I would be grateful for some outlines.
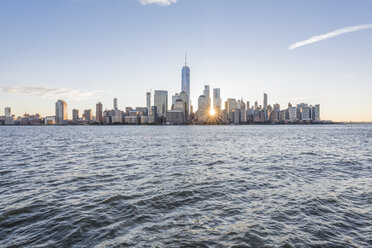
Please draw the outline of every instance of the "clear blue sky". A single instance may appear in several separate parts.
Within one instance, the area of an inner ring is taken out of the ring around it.
[[[344,120],[372,120],[372,28],[344,34],[291,50],[287,49],[293,43],[342,28],[372,23],[372,1],[296,0],[289,1],[211,0],[179,0],[167,6],[152,4],[143,5],[136,0],[1,0],[0,5],[0,88],[0,114],[9,105],[17,116],[27,112],[53,116],[55,103],[60,97],[67,101],[69,118],[72,108],[84,109],[89,108],[95,109],[95,103],[101,101],[105,108],[112,108],[112,98],[118,97],[121,110],[128,106],[145,106],[145,93],[150,89],[164,89],[169,91],[169,97],[181,89],[181,71],[184,61],[184,51],[188,53],[188,63],[191,69],[191,97],[194,107],[205,83],[221,89],[222,99],[233,98],[262,102],[263,91],[269,94],[269,104],[279,102],[283,108],[290,101],[294,103],[307,102],[311,104],[321,103],[321,119]]]

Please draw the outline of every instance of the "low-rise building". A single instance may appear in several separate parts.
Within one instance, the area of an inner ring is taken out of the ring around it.
[[[139,116],[125,116],[124,119],[125,124],[137,125],[140,124],[140,120]]]
[[[172,111],[167,111],[166,118],[166,122],[167,124],[176,125],[185,124],[186,122],[185,117],[185,113],[183,111],[179,110],[170,110]]]
[[[297,120],[297,108],[295,107],[289,107],[288,110],[289,115],[288,118],[289,121],[294,122]]]
[[[56,117],[54,116],[46,116],[45,118],[44,116],[44,121],[45,125],[52,125],[56,124]]]

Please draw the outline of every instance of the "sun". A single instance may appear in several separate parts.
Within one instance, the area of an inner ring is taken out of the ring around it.
[[[211,108],[209,112],[210,117],[211,116],[214,116],[215,115],[215,111],[214,108]]]

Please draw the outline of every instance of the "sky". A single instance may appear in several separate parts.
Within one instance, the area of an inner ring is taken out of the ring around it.
[[[279,103],[285,109],[288,103],[297,104],[302,102],[321,105],[321,118],[325,120],[344,121],[372,121],[372,1],[294,0],[126,0],[1,0],[0,8],[0,116],[5,107],[12,107],[12,114],[18,115],[39,113],[43,115],[54,115],[56,101],[61,98],[67,102],[69,119],[73,109],[95,109],[96,102],[102,102],[105,109],[112,109],[114,96],[118,98],[119,108],[146,106],[146,92],[150,90],[168,90],[169,97],[181,89],[181,72],[186,51],[191,74],[191,99],[195,109],[205,84],[221,89],[221,99],[234,98],[262,104],[264,92],[268,94],[269,104]]]

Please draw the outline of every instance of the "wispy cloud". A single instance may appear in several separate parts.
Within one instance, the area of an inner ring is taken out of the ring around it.
[[[21,86],[0,86],[0,93],[18,94],[36,96],[47,98],[51,98],[55,99],[59,98],[70,99],[76,99],[78,100],[90,98],[94,98],[102,95],[102,91],[84,91],[75,89],[59,88],[54,88],[42,86],[38,86],[32,85],[34,86],[19,85]]]
[[[325,34],[314,36],[306,40],[297,42],[289,46],[289,49],[292,50],[299,47],[317,42],[327,39],[346,33],[358,31],[360,30],[372,28],[372,24],[365,24],[367,25],[363,25],[348,27],[336,30],[333,31]]]
[[[143,5],[152,4],[156,4],[162,6],[167,6],[177,2],[179,0],[137,0]]]

